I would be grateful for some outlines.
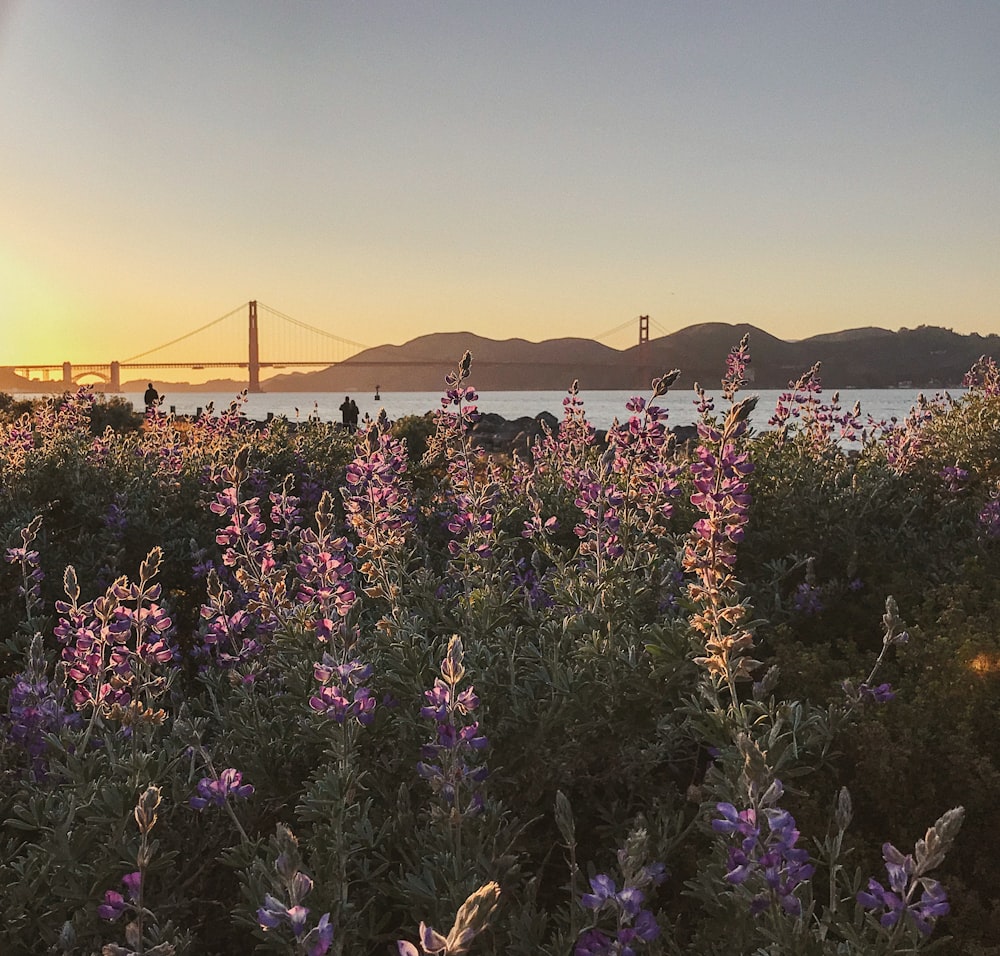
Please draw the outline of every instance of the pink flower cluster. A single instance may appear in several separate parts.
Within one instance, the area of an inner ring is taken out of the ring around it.
[[[171,640],[173,625],[166,611],[159,605],[160,585],[152,583],[163,553],[156,547],[142,564],[138,584],[121,577],[111,585],[105,594],[90,602],[80,603],[75,571],[68,567],[65,579],[67,601],[56,601],[56,610],[61,616],[53,633],[63,645],[62,657],[67,677],[74,686],[72,702],[80,711],[88,707],[126,723],[136,720],[162,721],[164,712],[150,710],[148,702],[166,690],[167,678],[159,671],[177,658],[178,652]]]

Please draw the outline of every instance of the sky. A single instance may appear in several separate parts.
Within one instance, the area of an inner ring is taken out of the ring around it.
[[[401,342],[435,331],[468,331],[496,339],[583,336],[623,349],[638,341],[638,315],[650,315],[654,336],[703,322],[751,323],[785,340],[857,327],[911,328],[925,324],[984,334],[1000,332],[1000,7],[998,0],[786,0],[607,0],[438,0],[270,0],[0,0],[0,364],[121,360],[192,331],[254,299],[309,325],[366,345]],[[238,323],[218,325],[197,347],[203,359],[238,358],[247,348]]]

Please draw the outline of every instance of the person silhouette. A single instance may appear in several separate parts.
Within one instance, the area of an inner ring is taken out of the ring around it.
[[[345,395],[344,402],[338,407],[342,414],[342,423],[345,428],[352,431],[352,402],[349,396]]]
[[[149,382],[146,390],[144,394],[144,400],[146,412],[154,411],[161,400],[161,396],[159,395],[152,382]]]
[[[351,398],[350,405],[350,412],[349,427],[352,432],[356,430],[358,426],[360,413],[359,408],[355,401]]]

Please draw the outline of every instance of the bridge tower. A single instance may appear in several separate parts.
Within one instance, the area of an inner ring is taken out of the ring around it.
[[[650,358],[649,339],[649,325],[650,317],[642,314],[639,318],[639,329],[638,374],[639,378],[638,387],[645,388],[651,381],[653,374]]]
[[[67,361],[62,364],[62,379],[64,387],[71,390],[73,386],[73,381],[72,364]]]
[[[120,376],[120,362],[116,360],[110,363],[110,379],[108,387],[108,391],[115,393],[121,393]]]
[[[248,389],[250,393],[261,393],[260,381],[257,300],[249,301],[249,352],[248,359],[249,381]]]

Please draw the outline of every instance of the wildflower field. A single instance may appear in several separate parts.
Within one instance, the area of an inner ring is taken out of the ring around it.
[[[967,394],[922,401],[905,421],[876,422],[823,392],[817,367],[789,386],[765,431],[750,430],[746,339],[720,358],[720,384],[694,388],[698,437],[679,445],[657,401],[678,378],[669,370],[629,403],[607,435],[596,435],[575,382],[560,427],[513,457],[488,458],[471,443],[477,400],[471,355],[448,372],[439,411],[425,418],[367,421],[355,435],[322,421],[247,423],[240,404],[184,422],[80,393],[34,404],[0,397],[0,834],[0,954],[503,954],[509,956],[872,954],[1000,954],[1000,832],[995,811],[1000,784],[1000,369],[985,357],[969,373]]]

